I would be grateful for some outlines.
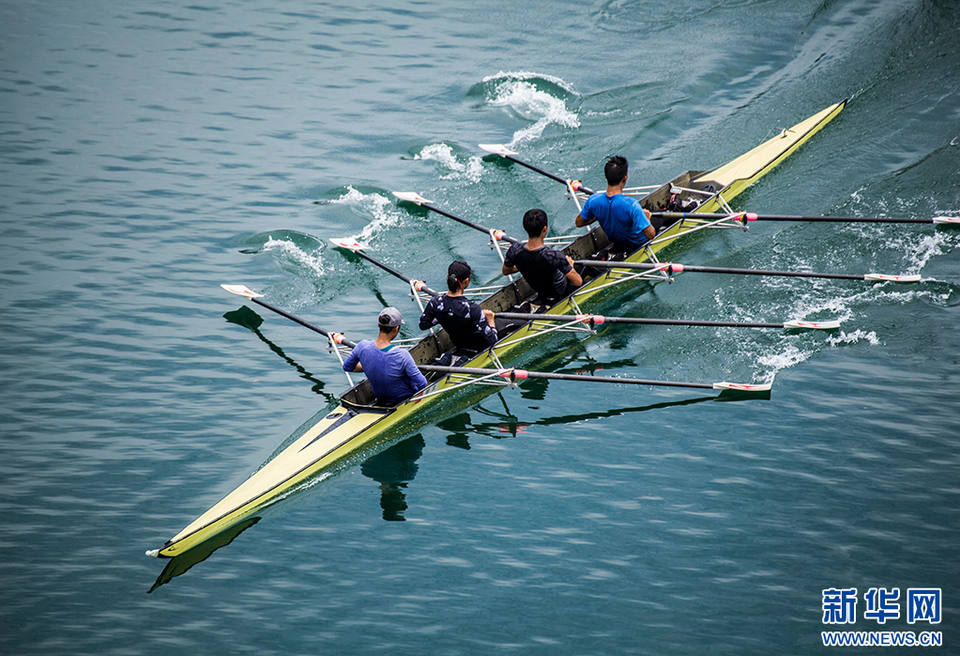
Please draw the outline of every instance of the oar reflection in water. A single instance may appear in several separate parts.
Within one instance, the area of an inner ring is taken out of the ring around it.
[[[254,311],[245,305],[236,310],[228,312],[223,315],[227,321],[241,326],[250,330],[275,353],[298,371],[300,377],[313,383],[311,390],[320,395],[329,402],[334,403],[339,400],[336,396],[324,391],[325,382],[316,378],[300,364],[285,354],[283,350],[263,335],[259,328],[264,320]]]

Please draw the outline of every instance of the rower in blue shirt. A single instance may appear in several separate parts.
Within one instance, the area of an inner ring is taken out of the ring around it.
[[[597,220],[612,244],[611,252],[615,253],[636,251],[656,235],[657,229],[650,221],[650,212],[641,207],[640,203],[634,198],[623,194],[628,175],[628,162],[623,156],[613,156],[605,165],[604,172],[608,185],[606,192],[598,192],[589,197],[575,221],[576,227],[583,227]]]
[[[364,372],[370,382],[371,389],[379,405],[396,405],[427,386],[427,381],[408,352],[390,343],[399,335],[400,325],[404,323],[401,314],[396,308],[386,307],[378,316],[379,334],[375,340],[364,340],[359,342],[344,362],[343,369],[349,372]]]

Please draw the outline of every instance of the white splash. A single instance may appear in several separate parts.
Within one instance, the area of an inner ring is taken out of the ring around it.
[[[577,95],[575,90],[561,79],[527,72],[501,72],[496,75],[484,78],[484,84],[494,83],[489,101],[493,107],[506,107],[521,118],[533,122],[533,124],[516,132],[509,146],[514,147],[539,137],[549,125],[555,124],[571,128],[578,128],[580,124],[578,115],[567,108],[565,100],[539,88],[537,82],[542,81],[555,86],[572,95]]]
[[[266,252],[271,252],[278,251],[287,259],[312,271],[318,276],[322,276],[324,272],[324,268],[320,248],[311,253],[305,251],[293,241],[288,239],[274,239],[271,235],[264,245],[262,250]]]
[[[395,226],[400,224],[402,216],[388,198],[379,194],[365,194],[350,186],[347,192],[338,199],[331,201],[331,204],[341,204],[355,207],[364,214],[371,215],[375,218],[358,234],[353,237],[362,243],[387,228]]]
[[[851,333],[841,331],[839,335],[827,337],[827,342],[832,346],[837,346],[845,344],[851,344],[866,340],[870,345],[879,345],[880,341],[875,331],[866,331],[858,329]]]
[[[483,168],[481,158],[476,156],[469,157],[465,162],[461,162],[448,144],[440,143],[426,146],[414,158],[425,161],[434,161],[451,172],[445,175],[441,175],[441,179],[464,179],[472,183],[480,182]]]

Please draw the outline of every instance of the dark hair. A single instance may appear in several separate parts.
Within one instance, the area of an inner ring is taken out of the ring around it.
[[[536,208],[528,210],[524,215],[522,222],[523,226],[529,237],[538,237],[547,223],[548,219],[546,213],[541,209]]]
[[[462,260],[458,260],[451,263],[448,268],[447,283],[449,291],[455,292],[463,288],[463,282],[472,276],[472,270],[466,262]]]
[[[617,186],[628,175],[628,164],[626,159],[621,156],[613,156],[606,164],[604,170],[604,174],[607,181],[610,186]]]

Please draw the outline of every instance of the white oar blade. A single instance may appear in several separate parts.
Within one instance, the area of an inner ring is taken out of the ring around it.
[[[259,298],[265,295],[254,292],[244,285],[240,284],[221,284],[222,288],[229,292],[249,298]]]
[[[432,201],[424,198],[415,192],[398,192],[395,191],[391,193],[399,199],[405,201],[414,203],[418,205],[422,205],[426,203],[431,203]]]
[[[947,224],[960,225],[960,217],[950,217],[943,216],[939,217],[934,217],[932,220],[934,224]]]
[[[812,329],[829,330],[840,328],[840,321],[826,321],[814,322],[794,320],[795,321],[790,321],[784,322],[784,328]]]
[[[765,392],[770,391],[772,387],[772,383],[756,384],[744,384],[724,382],[713,383],[713,389],[749,392]]]
[[[510,156],[517,155],[518,153],[501,144],[478,144],[481,149],[487,152],[504,156]]]
[[[920,274],[914,275],[891,275],[871,273],[864,276],[864,279],[868,281],[880,281],[903,282],[919,282],[921,278]]]
[[[369,247],[353,238],[330,238],[329,240],[334,246],[356,252],[369,249],[367,248]]]

